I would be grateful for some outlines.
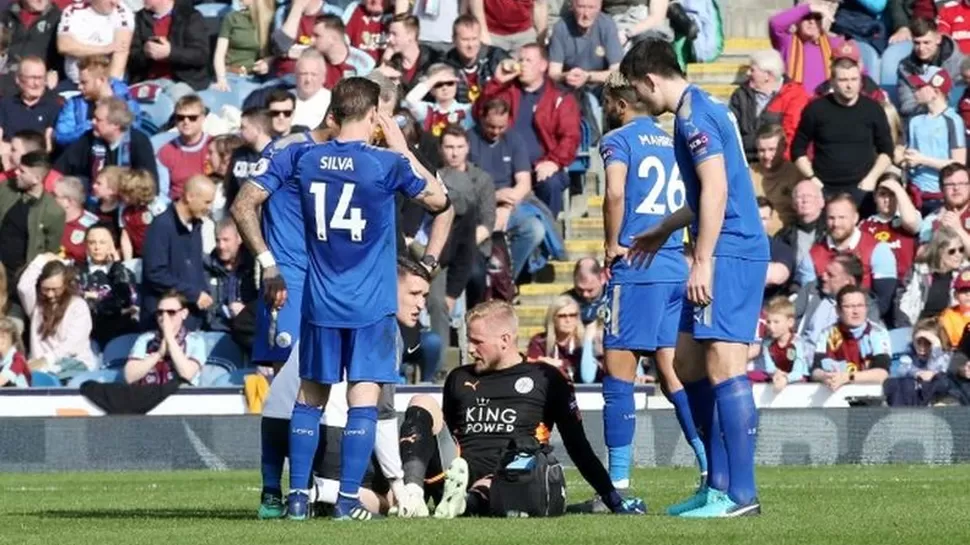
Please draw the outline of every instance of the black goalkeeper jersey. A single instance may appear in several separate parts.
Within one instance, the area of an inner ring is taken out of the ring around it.
[[[473,365],[466,365],[450,371],[444,386],[442,407],[446,424],[459,447],[462,457],[468,462],[472,480],[495,473],[503,452],[513,437],[532,436],[547,444],[551,430],[557,425],[568,454],[584,477],[597,492],[604,496],[613,490],[609,475],[595,454],[586,437],[572,384],[555,367],[542,363],[528,363],[524,362],[503,370],[478,373]]]

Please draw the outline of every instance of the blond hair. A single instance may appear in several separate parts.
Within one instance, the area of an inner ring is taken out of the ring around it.
[[[268,45],[275,8],[275,4],[274,0],[254,0],[250,8],[250,17],[255,28],[258,43],[260,50],[260,55],[265,55],[268,51]]]
[[[130,169],[126,167],[116,166],[107,166],[98,173],[97,178],[101,178],[113,191],[118,192],[120,191],[121,183],[124,178],[129,175]]]
[[[557,348],[555,324],[556,316],[561,310],[570,306],[575,306],[577,310],[578,315],[580,311],[579,304],[573,297],[566,295],[560,295],[547,309],[545,324],[546,341],[545,352],[546,356],[553,357]],[[577,317],[575,330],[571,334],[571,341],[581,345],[584,339],[585,329],[581,320]]]
[[[890,100],[883,100],[881,104],[884,110],[889,125],[891,130],[891,135],[894,147],[901,144],[904,140],[903,124],[900,116],[897,110]]]
[[[466,316],[466,324],[470,324],[477,320],[484,320],[494,325],[502,324],[506,325],[512,331],[513,335],[517,334],[519,325],[517,316],[513,305],[505,301],[499,300],[490,300],[477,305],[468,312]]]
[[[130,206],[146,206],[152,202],[156,196],[156,188],[154,178],[150,173],[145,170],[129,170],[122,178],[118,189],[119,195],[123,202]]]
[[[766,314],[777,314],[785,316],[787,318],[795,318],[795,306],[786,296],[775,296],[768,301],[765,307]]]
[[[3,315],[0,319],[0,334],[5,334],[10,336],[11,340],[11,345],[19,352],[26,355],[22,340],[22,332],[20,328],[14,320]],[[0,358],[6,355],[4,354],[0,354]]]

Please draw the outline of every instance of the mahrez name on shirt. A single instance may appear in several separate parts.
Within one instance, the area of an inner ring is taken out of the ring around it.
[[[641,145],[648,145],[664,147],[673,147],[673,140],[670,136],[664,135],[645,135],[641,134],[637,136]]]
[[[323,170],[352,171],[354,170],[354,162],[352,157],[343,157],[324,156],[320,158],[319,167]]]

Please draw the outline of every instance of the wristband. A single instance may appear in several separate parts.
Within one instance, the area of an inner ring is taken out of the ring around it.
[[[262,269],[267,269],[278,266],[271,252],[268,250],[263,252],[256,256],[256,260]]]

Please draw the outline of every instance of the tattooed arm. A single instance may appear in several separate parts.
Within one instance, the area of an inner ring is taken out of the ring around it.
[[[262,267],[262,280],[264,296],[267,305],[277,309],[283,306],[287,296],[285,283],[264,239],[260,223],[260,208],[270,195],[265,189],[250,180],[242,185],[230,209],[231,213],[243,242]],[[272,266],[266,265],[273,262]],[[268,261],[264,256],[268,256]]]

